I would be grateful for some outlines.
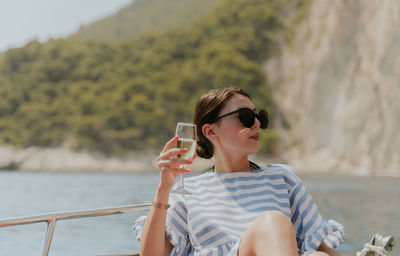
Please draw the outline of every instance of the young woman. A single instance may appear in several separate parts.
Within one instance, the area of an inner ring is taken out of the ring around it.
[[[153,206],[147,217],[140,217],[133,226],[140,241],[140,255],[271,255],[276,256],[315,255],[340,255],[333,249],[343,241],[343,226],[331,220],[327,222],[322,219],[311,197],[293,169],[289,166],[272,164],[262,168],[248,160],[248,156],[258,151],[260,138],[259,129],[265,129],[268,124],[268,115],[264,110],[257,111],[248,94],[241,89],[231,88],[224,88],[210,91],[201,97],[196,106],[194,121],[197,127],[198,156],[209,159],[214,155],[215,163],[212,171],[185,179],[185,187],[193,195],[181,195],[170,192],[176,177],[182,173],[190,171],[179,167],[193,162],[177,158],[176,155],[184,153],[186,149],[176,149],[177,136],[168,142],[157,159],[160,170],[160,182],[153,202]]]

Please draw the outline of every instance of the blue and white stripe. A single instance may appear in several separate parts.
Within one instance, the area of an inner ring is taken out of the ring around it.
[[[327,222],[321,217],[317,208],[303,184],[291,167],[284,165],[269,165],[265,168],[249,172],[227,173],[207,173],[185,179],[185,187],[193,194],[189,196],[184,196],[177,194],[170,194],[170,201],[171,207],[168,211],[166,226],[168,238],[175,247],[170,255],[236,255],[241,236],[260,213],[271,210],[279,210],[290,218],[295,228],[299,251],[299,255],[308,255],[317,249],[321,241],[325,241],[328,245],[334,248],[344,241],[344,233],[342,225],[331,220]],[[144,217],[136,221],[134,225],[136,236],[140,238]]]

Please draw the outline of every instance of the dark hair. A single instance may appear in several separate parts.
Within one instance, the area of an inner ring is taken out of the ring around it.
[[[196,105],[195,113],[194,118],[194,123],[196,124],[197,134],[197,155],[203,158],[209,159],[213,156],[214,152],[212,143],[206,138],[202,132],[202,128],[204,124],[208,124],[217,118],[226,103],[230,98],[236,94],[242,95],[251,99],[250,95],[244,91],[244,90],[232,87],[227,88],[223,88],[215,89],[209,91],[201,96]]]

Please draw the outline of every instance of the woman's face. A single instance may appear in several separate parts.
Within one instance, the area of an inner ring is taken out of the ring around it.
[[[259,148],[259,133],[260,123],[256,118],[253,126],[249,128],[245,127],[241,122],[237,113],[219,119],[215,124],[216,142],[217,150],[222,150],[239,157],[251,154],[257,152]],[[226,104],[219,114],[220,117],[225,114],[236,110],[240,108],[248,108],[255,111],[255,107],[249,98],[239,94],[235,94]]]

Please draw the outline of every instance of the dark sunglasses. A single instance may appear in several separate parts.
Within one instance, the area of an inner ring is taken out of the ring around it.
[[[245,127],[249,128],[253,126],[255,122],[255,118],[257,118],[260,123],[260,128],[265,129],[267,128],[269,119],[268,114],[265,110],[260,110],[256,113],[254,113],[251,109],[247,108],[240,108],[236,110],[223,115],[216,118],[211,122],[209,123],[213,123],[222,118],[233,114],[238,113],[239,114],[239,118],[241,122]]]

